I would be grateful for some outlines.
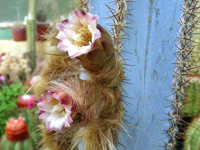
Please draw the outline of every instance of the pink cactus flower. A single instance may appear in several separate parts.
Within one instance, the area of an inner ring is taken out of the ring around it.
[[[58,22],[56,25],[57,30],[59,31],[56,37],[54,37],[58,39],[58,43],[57,48],[65,52],[72,58],[77,58],[81,63],[84,69],[89,70],[95,72],[97,72],[103,69],[112,57],[115,57],[115,51],[113,43],[111,37],[107,31],[100,25],[97,23],[98,17],[98,15],[93,15],[90,13],[85,13],[84,11],[80,10],[76,10],[71,13],[71,14],[69,18],[61,22]]]
[[[37,98],[38,100],[37,96],[33,95],[22,95],[24,96],[19,95],[18,98],[21,100],[15,103],[19,106],[17,107],[29,107],[29,103],[31,102],[33,102],[31,103],[36,102]]]
[[[94,45],[95,40],[101,38],[101,33],[97,26],[98,15],[93,15],[90,13],[85,13],[84,11],[80,10],[74,10],[71,14],[69,18],[63,21],[56,24],[56,28],[57,28],[59,32],[57,36],[56,37],[58,40],[58,49],[68,53],[68,55],[72,58],[77,57],[83,54],[86,54],[91,51],[91,50]]]
[[[58,93],[49,92],[46,94],[41,96],[41,98],[37,104],[37,108],[38,107],[40,111],[38,117],[39,115],[39,119],[41,119],[45,122],[47,131],[49,132],[54,130],[54,131],[58,132],[62,130],[66,127],[70,127],[70,125],[73,121],[71,117],[71,113],[72,103],[70,99],[65,95],[62,92]]]

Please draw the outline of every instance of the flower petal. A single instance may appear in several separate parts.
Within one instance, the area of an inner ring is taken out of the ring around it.
[[[75,45],[69,45],[69,47],[67,49],[68,55],[72,58],[76,57],[80,55],[82,55],[82,53],[79,48]]]
[[[78,9],[74,10],[73,14],[80,18],[83,18],[86,14],[83,10],[79,10]]]
[[[65,32],[61,31],[57,34],[56,38],[60,40],[63,40],[67,38],[67,36]]]
[[[57,31],[62,31],[63,29],[63,24],[61,22],[57,22],[59,23],[56,23],[56,28],[59,30]]]
[[[63,44],[63,42],[58,42],[57,48],[61,50],[66,52],[66,50],[68,46]]]

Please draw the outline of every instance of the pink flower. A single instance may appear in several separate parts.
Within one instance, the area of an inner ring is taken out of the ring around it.
[[[0,61],[3,61],[5,58],[5,53],[4,53],[0,55]]]
[[[63,21],[56,24],[56,28],[57,28],[59,32],[57,36],[56,37],[58,40],[58,49],[68,53],[68,55],[72,58],[77,57],[83,54],[86,54],[91,51],[92,47],[94,46],[94,42],[98,39],[101,38],[101,33],[97,26],[98,15],[93,15],[90,13],[85,13],[84,11],[80,10],[74,10],[71,14],[69,18]]]
[[[19,96],[20,101],[16,102],[19,108],[20,107],[28,107],[30,102],[35,102],[37,100],[37,96],[33,95],[22,95],[24,96],[19,95],[18,98]]]
[[[38,103],[34,102],[29,102],[28,104],[28,108],[32,108],[31,107],[36,105]]]
[[[29,82],[30,85],[32,85],[38,81],[39,80],[39,76],[34,76]]]
[[[66,127],[70,127],[70,125],[73,121],[71,117],[71,115],[72,101],[67,97],[69,96],[63,95],[65,94],[61,92],[59,93],[48,92],[47,94],[43,95],[37,104],[37,108],[38,107],[40,111],[38,117],[39,115],[39,119],[41,119],[45,122],[47,131],[49,132],[54,130],[54,131],[58,132],[62,130]]]
[[[0,76],[0,81],[4,82],[5,81],[5,77],[1,75]]]

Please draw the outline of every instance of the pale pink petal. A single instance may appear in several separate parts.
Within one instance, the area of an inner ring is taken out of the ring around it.
[[[85,26],[89,25],[88,24],[88,20],[84,17],[83,19],[80,19],[81,24]]]
[[[60,40],[63,40],[67,38],[68,37],[65,32],[61,31],[57,34],[56,38]]]
[[[41,119],[45,119],[49,117],[51,115],[48,113],[43,113],[38,116],[40,120]]]
[[[68,19],[70,24],[73,25],[74,24],[75,25],[79,25],[80,26],[81,25],[80,18],[77,16],[73,14],[73,15],[70,16],[69,19]],[[72,29],[71,26],[68,28]]]
[[[90,51],[91,47],[91,45],[87,45],[89,46],[82,46],[81,48],[81,52],[84,54],[88,53]]]
[[[37,103],[37,107],[41,110],[48,112],[50,112],[52,110],[53,106],[50,101],[49,103],[46,101],[44,101],[42,102]]]
[[[99,17],[96,15],[94,15],[90,17],[89,18],[88,24],[91,25],[94,30],[98,29],[97,28],[97,22]]]
[[[91,13],[87,13],[85,16],[86,19],[88,24],[91,24],[93,15]],[[97,20],[96,19],[96,21],[97,21]]]
[[[63,29],[63,24],[61,22],[57,22],[59,23],[56,23],[56,28],[59,30],[57,31],[62,31]]]
[[[80,18],[80,21],[83,25],[88,26],[86,25],[91,24],[92,20],[92,16],[94,16],[90,13],[87,13],[81,20]]]
[[[99,30],[96,30],[92,35],[92,42],[93,42],[97,39],[101,38],[101,34]]]
[[[70,115],[67,119],[66,123],[65,121],[65,126],[68,127],[70,127],[70,125],[73,121]]]
[[[63,51],[67,51],[66,50],[68,46],[64,45],[62,42],[58,42],[57,48]]]
[[[29,81],[30,85],[32,85],[38,81],[39,81],[40,77],[39,76],[35,76]]]
[[[72,39],[71,34],[74,32],[72,31],[77,29],[75,27],[72,29],[64,28],[63,31],[65,32],[66,38],[68,38],[70,41]]]
[[[72,58],[76,57],[74,56],[79,56],[80,53],[80,56],[82,52],[80,50],[76,45],[70,45],[67,49],[68,55]]]

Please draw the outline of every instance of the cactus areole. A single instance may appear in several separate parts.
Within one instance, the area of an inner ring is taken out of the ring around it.
[[[6,125],[5,131],[6,137],[9,140],[13,142],[23,141],[24,140],[28,138],[29,136],[28,128],[26,124],[23,120],[19,119],[13,119],[9,121]]]

